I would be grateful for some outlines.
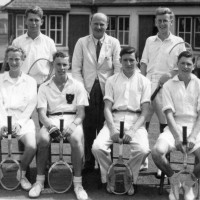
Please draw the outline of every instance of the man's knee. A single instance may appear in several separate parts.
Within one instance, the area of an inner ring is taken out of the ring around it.
[[[156,159],[163,156],[164,155],[166,155],[168,151],[168,145],[163,143],[163,142],[158,140],[156,144],[154,146],[151,151],[152,157],[154,159]]]

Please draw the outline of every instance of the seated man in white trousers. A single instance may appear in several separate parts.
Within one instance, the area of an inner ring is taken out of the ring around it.
[[[121,58],[122,69],[120,73],[114,75],[109,78],[106,83],[104,100],[105,104],[104,113],[106,121],[102,129],[95,140],[93,144],[92,151],[94,155],[97,162],[99,163],[101,172],[101,179],[102,183],[106,185],[106,176],[108,169],[112,163],[110,157],[110,147],[114,142],[118,142],[119,136],[120,121],[124,121],[124,131],[123,143],[130,143],[131,152],[130,159],[128,163],[132,171],[133,175],[134,183],[136,183],[140,167],[143,162],[149,153],[150,152],[149,147],[148,134],[144,126],[148,112],[149,108],[150,101],[151,87],[149,80],[138,72],[135,69],[137,65],[136,56],[136,52],[135,48],[131,47],[127,47],[122,49],[120,54]],[[133,185],[128,192],[128,195],[134,195],[134,190]],[[108,186],[106,191],[110,192]]]

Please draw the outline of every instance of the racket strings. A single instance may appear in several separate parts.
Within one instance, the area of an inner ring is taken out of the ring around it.
[[[119,194],[123,194],[127,192],[130,188],[132,183],[132,174],[130,170],[127,166],[124,165],[123,167],[121,166],[113,166],[113,168],[111,168],[108,174],[108,183],[110,188],[113,193]]]
[[[5,162],[1,163],[0,170],[1,168],[0,176],[1,184],[5,189],[9,190],[13,190],[17,188],[20,183],[21,177],[20,169],[20,165],[15,162],[11,160],[7,160],[9,161],[3,161]]]
[[[72,170],[71,170],[70,166],[65,163],[57,163],[50,168],[48,176],[49,180],[49,184],[52,190],[58,193],[62,193],[67,191],[70,187],[72,183],[73,178],[72,174]]]

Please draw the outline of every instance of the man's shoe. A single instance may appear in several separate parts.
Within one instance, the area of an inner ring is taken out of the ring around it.
[[[169,195],[169,200],[179,200],[179,194],[181,186],[181,184],[177,178],[173,176],[169,178],[171,187]]]
[[[135,191],[133,185],[131,185],[131,186],[127,193],[129,196],[134,195]]]
[[[179,200],[177,199],[176,198],[172,189],[171,187],[169,194],[169,200]]]
[[[29,191],[29,197],[34,198],[35,198],[39,197],[41,192],[44,188],[44,187],[41,183],[37,182],[33,185],[32,189]]]
[[[76,187],[75,186],[74,191],[78,200],[87,200],[88,198],[88,196],[86,192],[81,185],[80,185]]]
[[[112,191],[111,188],[107,185],[109,184],[105,183],[106,185],[106,190],[108,193],[112,193],[113,190],[114,192],[114,187]]]
[[[22,189],[23,189],[27,191],[29,191],[32,187],[31,183],[30,183],[26,177],[22,177],[24,178],[21,178],[20,182]]]

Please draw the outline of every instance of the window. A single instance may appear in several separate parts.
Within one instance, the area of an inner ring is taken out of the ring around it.
[[[200,40],[197,38],[200,38],[200,16],[182,16],[184,17],[179,16],[177,19],[177,32],[178,36],[182,37],[184,41],[190,43],[192,46],[194,50],[200,50]]]
[[[50,16],[49,25],[50,23],[49,33],[50,37],[54,40],[57,45],[61,45],[63,42],[63,16],[62,16],[56,15],[58,16]]]
[[[107,29],[107,33],[110,35],[119,39],[121,45],[128,45],[129,43],[129,17],[127,16],[109,16],[109,25]]]

